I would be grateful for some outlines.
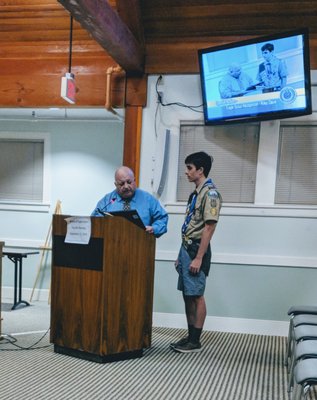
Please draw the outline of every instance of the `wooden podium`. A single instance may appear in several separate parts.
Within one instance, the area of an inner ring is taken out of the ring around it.
[[[88,245],[64,243],[67,230],[66,215],[53,215],[52,232],[52,270],[51,293],[51,341],[54,345],[55,352],[103,363],[131,358],[142,357],[143,349],[151,346],[155,245],[155,238],[123,217],[91,217],[91,236]]]

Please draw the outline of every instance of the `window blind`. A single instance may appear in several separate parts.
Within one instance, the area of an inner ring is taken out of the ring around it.
[[[275,190],[275,204],[292,204],[317,205],[317,126],[311,125],[287,125],[280,128],[279,152],[276,185]]]
[[[44,146],[44,141],[38,140],[22,140],[0,139],[0,200],[31,201],[42,201],[43,195],[43,168]]]
[[[188,154],[199,151],[204,151],[213,156],[214,160],[210,174],[221,194],[223,198],[224,202],[241,203],[253,203],[255,194],[256,172],[260,124],[249,124],[218,126],[209,126],[186,123],[182,123],[180,129],[179,159],[178,170],[177,201],[187,201],[189,195],[194,189],[193,185],[187,181],[185,174],[185,167],[184,160]]]

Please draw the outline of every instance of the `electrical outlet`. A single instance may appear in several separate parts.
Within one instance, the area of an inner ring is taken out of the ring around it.
[[[164,84],[163,77],[164,76],[160,75],[157,81],[157,85],[163,85]]]

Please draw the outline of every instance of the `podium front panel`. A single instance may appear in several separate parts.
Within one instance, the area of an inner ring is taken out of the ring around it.
[[[121,217],[91,217],[92,226],[91,239],[95,244],[89,248],[89,243],[85,249],[77,250],[70,244],[64,243],[67,226],[64,215],[53,215],[53,235],[51,305],[51,340],[57,347],[65,349],[76,350],[83,359],[86,353],[100,356],[102,360],[107,360],[107,356],[122,354],[127,354],[127,359],[134,352],[138,353],[142,349],[151,345],[155,243],[155,238],[133,224]],[[91,258],[77,255],[92,252]],[[102,258],[102,264],[100,268],[100,258]]]

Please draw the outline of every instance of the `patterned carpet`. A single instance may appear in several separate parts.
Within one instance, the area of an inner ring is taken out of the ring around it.
[[[48,343],[48,334],[36,345],[37,349],[22,350],[7,342],[6,336],[0,343],[0,399],[11,400],[128,400],[218,400],[222,399],[245,400],[288,400],[286,369],[283,364],[285,345],[285,337],[280,337],[212,332],[204,332],[202,339],[203,351],[195,354],[182,354],[172,351],[169,347],[169,343],[178,339],[184,335],[185,330],[166,328],[154,328],[152,348],[145,351],[142,358],[106,364],[100,364],[54,353],[53,346]],[[29,347],[43,336],[42,332],[16,336],[15,346]],[[315,399],[315,393],[311,393],[311,399]]]

